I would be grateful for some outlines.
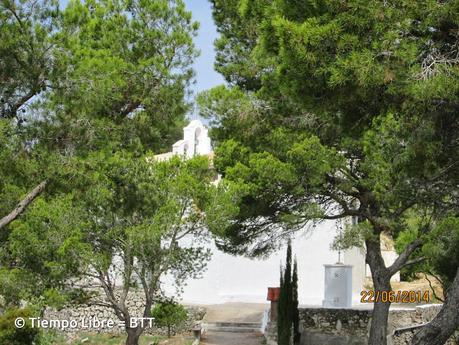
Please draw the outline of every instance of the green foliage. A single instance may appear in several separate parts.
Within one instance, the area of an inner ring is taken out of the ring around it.
[[[221,240],[226,251],[251,255],[265,255],[293,232],[304,228],[306,223],[354,217],[361,224],[347,228],[334,245],[343,247],[365,243],[367,250],[366,260],[372,270],[376,289],[387,290],[392,275],[406,265],[410,257],[420,256],[422,243],[432,242],[426,249],[431,253],[442,251],[452,254],[440,237],[429,236],[446,217],[459,214],[458,187],[459,166],[455,160],[459,151],[458,89],[459,79],[457,64],[459,23],[457,1],[411,1],[296,1],[292,0],[220,1],[214,0],[213,13],[220,37],[217,43],[216,69],[228,80],[227,86],[205,92],[199,100],[202,115],[211,116],[216,127],[210,134],[218,142],[216,167],[228,184],[233,184],[239,212],[231,218]],[[396,238],[412,239],[399,249],[406,254],[391,267],[386,267],[381,257],[381,237],[385,233]],[[376,303],[374,312],[381,318],[374,317],[369,337],[371,344],[385,344],[387,311]],[[410,222],[414,217],[421,220],[410,230]],[[442,262],[448,272],[449,264]]]
[[[215,43],[217,49],[217,53],[215,65],[216,69],[232,84],[240,85],[251,89],[259,86],[258,75],[257,77],[258,68],[250,64],[249,57],[251,52],[250,48],[254,46],[256,42],[255,30],[257,29],[257,24],[254,17],[254,21],[244,20],[251,17],[249,16],[243,19],[240,15],[241,10],[245,11],[244,6],[237,0],[212,0],[213,10],[213,16],[221,35]]]
[[[47,106],[54,110],[47,116],[46,129],[61,139],[57,147],[68,147],[68,142],[80,149],[106,147],[117,148],[121,147],[144,152],[148,149],[159,150],[169,148],[178,135],[184,121],[183,115],[189,107],[184,100],[187,86],[193,74],[191,65],[196,53],[192,40],[198,26],[192,19],[181,0],[173,1],[156,0],[148,2],[136,1],[87,1],[71,1],[62,13],[60,30],[56,38],[62,47],[56,54],[65,71],[55,82],[55,91],[49,94]]]
[[[99,168],[95,171],[89,171],[92,175],[91,187],[84,196],[80,195],[74,202],[80,204],[84,213],[83,218],[90,223],[84,230],[82,245],[89,246],[90,250],[81,263],[89,261],[89,266],[98,271],[108,271],[116,265],[114,261],[117,253],[123,253],[123,264],[131,268],[126,272],[124,284],[128,287],[140,274],[142,278],[170,273],[174,274],[177,284],[190,277],[199,276],[205,266],[209,254],[201,245],[181,246],[177,241],[185,236],[203,236],[205,232],[205,211],[211,204],[214,187],[210,185],[212,175],[207,157],[198,157],[188,160],[177,157],[165,162],[155,162],[151,156],[134,157],[127,152],[120,152],[116,154],[101,157],[96,161]],[[156,284],[152,281],[147,284]]]
[[[86,302],[91,297],[90,290],[83,289],[80,294],[72,284],[74,278],[85,279],[88,283],[101,284],[119,289],[127,294],[136,286],[142,289],[151,306],[160,293],[160,281],[166,274],[172,277],[179,293],[185,279],[201,277],[211,253],[202,245],[207,235],[207,210],[212,210],[217,190],[211,183],[214,176],[207,157],[201,156],[186,160],[178,156],[159,163],[150,154],[138,157],[127,151],[120,151],[116,153],[95,153],[85,159],[80,158],[72,162],[79,170],[80,176],[73,181],[78,187],[74,192],[47,199],[39,198],[22,217],[11,225],[12,232],[9,236],[5,262],[14,258],[15,268],[2,271],[2,294],[10,305],[26,299],[42,306],[51,305],[59,307],[65,304]],[[120,304],[125,303],[119,296],[111,305],[117,313]],[[147,303],[145,307],[147,316],[151,309]],[[226,207],[220,202],[220,207]]]
[[[18,133],[17,128],[10,120],[0,118],[0,193],[2,197],[0,201],[0,213],[2,217],[10,212],[16,206],[18,201],[33,187],[40,182],[44,177],[44,171],[47,163],[45,159],[40,159],[38,150],[34,150],[26,146],[23,141],[23,137]],[[0,237],[0,242],[5,233],[1,230]]]
[[[402,270],[403,275],[408,279],[415,278],[418,273],[422,272],[430,274],[437,278],[442,285],[444,290],[446,291],[454,279],[459,262],[457,249],[459,242],[458,231],[459,227],[458,218],[447,214],[444,218],[438,220],[435,224],[433,230],[424,236],[424,246],[413,253],[413,258],[421,260],[420,262],[409,266]],[[419,236],[419,228],[423,227],[419,224],[423,221],[419,218],[411,218],[407,225],[407,230],[401,233],[396,242],[396,250],[400,252],[411,242]]]
[[[31,322],[28,318],[32,316],[31,310],[25,309],[14,308],[6,310],[4,314],[0,316],[0,344],[17,345],[28,345],[33,344],[39,339],[39,335],[40,331],[38,327],[32,327]],[[26,321],[24,328],[19,328],[15,326],[15,320],[18,318],[22,318]]]
[[[178,328],[182,326],[187,319],[188,316],[187,311],[183,306],[177,303],[172,300],[167,300],[162,302],[158,302],[154,307],[152,311],[152,316],[155,320],[155,324],[161,327],[167,327],[168,333],[169,339],[171,335],[171,330],[173,327]]]
[[[52,41],[46,55],[59,66],[47,82],[48,86],[35,101],[31,100],[29,105],[40,114],[39,118],[26,111],[31,136],[40,136],[42,146],[74,153],[75,149],[84,152],[108,147],[112,149],[128,148],[144,154],[149,148],[158,151],[168,148],[177,138],[184,123],[184,115],[189,105],[184,101],[188,86],[193,74],[191,66],[194,58],[197,54],[192,41],[198,27],[186,10],[181,0],[171,1],[156,0],[148,2],[136,1],[70,1],[64,10],[56,12],[57,18],[53,32],[48,39]]]
[[[433,230],[426,238],[424,246],[414,253],[414,257],[419,259],[424,258],[421,262],[410,266],[404,269],[402,273],[409,278],[414,277],[421,272],[427,273],[435,277],[446,292],[455,277],[457,268],[459,264],[457,249],[459,243],[458,234],[458,226],[457,217],[449,216],[437,222]],[[403,248],[416,234],[412,231],[401,234],[397,241],[397,249]]]
[[[354,0],[343,5],[332,1],[303,2],[282,0],[272,2],[262,1],[213,1],[213,12],[221,37],[217,44],[217,68],[230,83],[227,87],[220,86],[202,94],[199,101],[202,114],[211,118],[216,127],[210,134],[218,141],[216,167],[240,192],[239,213],[226,233],[227,250],[258,255],[274,247],[264,236],[298,228],[310,221],[357,216],[368,225],[375,236],[369,236],[367,229],[353,228],[351,233],[364,232],[355,237],[361,241],[377,239],[383,229],[395,238],[406,229],[410,209],[419,214],[429,214],[438,221],[446,210],[458,209],[457,196],[451,197],[459,172],[452,158],[458,153],[457,138],[459,124],[457,120],[458,75],[454,57],[457,53],[455,30],[459,23],[451,14],[456,8],[452,2],[442,5],[434,1],[388,3],[382,0],[366,4]],[[431,231],[432,224],[421,224],[425,231]]]
[[[60,333],[59,333],[54,330],[48,330],[41,331],[38,338],[35,343],[37,344],[35,345],[54,345],[63,343],[66,341],[64,336]]]
[[[412,217],[408,218],[406,224],[406,228],[398,237],[395,242],[395,248],[398,253],[401,253],[407,245],[419,237],[419,230],[421,227],[420,220],[413,212]],[[431,269],[430,262],[427,260],[402,268],[400,274],[402,280],[410,281],[416,279],[419,272],[424,272],[433,273]],[[421,249],[417,249],[412,255],[413,258],[421,258],[423,254]]]
[[[64,289],[64,283],[68,278],[74,277],[87,266],[83,259],[88,251],[89,247],[82,242],[83,236],[82,229],[89,224],[83,221],[81,209],[74,208],[71,202],[71,196],[60,197],[47,202],[43,199],[39,199],[33,204],[23,219],[14,223],[11,227],[11,232],[1,256],[2,261],[5,265],[12,259],[16,260],[14,269],[5,269],[0,272],[1,288],[1,293],[4,297],[6,304],[17,303],[21,300],[32,300],[39,295],[42,303],[61,307],[66,298]],[[35,284],[30,284],[31,280]]]
[[[0,212],[3,216],[11,211],[23,195],[44,179],[50,179],[50,190],[55,187],[71,189],[68,173],[61,181],[63,171],[72,174],[70,181],[78,174],[67,165],[70,156],[85,155],[96,150],[111,150],[128,149],[144,155],[148,150],[160,151],[168,149],[180,134],[188,106],[185,100],[188,85],[193,75],[191,66],[196,53],[192,40],[198,27],[181,1],[112,1],[93,2],[71,1],[64,10],[59,10],[57,1],[0,1],[1,46],[0,51],[0,119],[1,195]]]
[[[436,227],[429,236],[431,237],[424,247],[422,248],[422,252],[431,262],[433,269],[433,271],[441,277],[445,290],[447,289],[453,281],[456,275],[457,267],[459,267],[459,217],[449,217],[442,220]]]
[[[222,85],[200,93],[197,98],[197,104],[200,105],[200,115],[209,119],[212,127],[212,135],[217,145],[229,137],[235,139],[239,142],[246,138],[252,140],[258,140],[256,134],[263,130],[267,130],[264,123],[260,121],[265,110],[263,104],[259,104],[256,99],[249,94],[245,94],[241,89],[235,87],[230,89]],[[216,118],[215,114],[220,114]]]
[[[160,270],[176,274],[178,283],[202,269],[208,253],[198,248],[188,248],[166,251],[161,245],[172,241],[171,231],[182,226],[190,231],[202,225],[203,215],[212,193],[204,186],[211,179],[207,160],[199,159],[185,163],[179,160],[161,164],[152,162],[152,151],[159,152],[168,149],[180,134],[189,105],[185,99],[193,76],[192,63],[197,54],[192,40],[198,28],[182,1],[70,1],[64,9],[59,9],[56,1],[5,1],[0,2],[0,186],[0,219],[9,214],[31,189],[43,181],[47,181],[46,189],[16,220],[0,230],[0,294],[5,305],[16,305],[25,300],[39,306],[52,305],[58,307],[70,302],[84,303],[91,296],[73,287],[71,278],[80,278],[96,269],[103,271],[111,266],[114,257],[125,249],[142,266],[154,267],[169,253]],[[200,263],[187,263],[194,258]],[[186,207],[186,217],[181,217]]]
[[[27,1],[3,0],[0,3],[0,39],[2,43],[0,49],[0,118],[16,118],[22,122],[27,109],[27,104],[33,97],[44,93],[50,82],[59,71],[59,64],[49,52],[53,47],[53,37],[55,33],[59,17],[58,2],[53,0]]]
[[[338,251],[342,251],[354,247],[358,247],[363,248],[365,241],[373,237],[371,225],[366,222],[361,222],[356,224],[352,224],[346,223],[343,228],[341,233],[337,236],[335,238],[331,245],[331,249]],[[411,237],[409,241],[404,241],[404,244],[399,247],[401,252],[405,246],[413,240],[417,238],[415,237],[417,236]],[[408,233],[408,230],[401,235],[402,236]]]
[[[71,0],[61,11],[57,1],[1,0],[0,5],[0,177],[0,219],[9,214],[24,197],[40,183],[46,183],[45,190],[0,231],[0,292],[2,304],[13,306],[26,301],[41,310],[46,306],[61,307],[69,303],[85,303],[94,295],[74,284],[82,279],[113,287],[112,280],[121,286],[126,297],[133,286],[141,285],[148,295],[146,313],[157,296],[161,277],[165,274],[173,275],[178,288],[185,279],[201,275],[210,254],[199,242],[205,233],[206,211],[216,197],[210,184],[213,174],[205,157],[185,162],[177,157],[169,162],[155,162],[152,152],[167,151],[180,135],[188,108],[188,87],[193,77],[192,63],[197,54],[193,42],[198,26],[181,0],[132,1],[128,0]],[[118,301],[111,301],[117,315],[127,317],[125,310],[120,310],[124,296]],[[196,242],[186,247],[181,240],[187,236],[195,236]],[[212,224],[218,229],[220,221],[214,213]]]

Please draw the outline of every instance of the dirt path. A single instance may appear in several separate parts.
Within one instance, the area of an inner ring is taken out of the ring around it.
[[[263,337],[259,334],[251,333],[240,333],[218,332],[208,332],[202,340],[201,344],[206,345],[261,345]]]

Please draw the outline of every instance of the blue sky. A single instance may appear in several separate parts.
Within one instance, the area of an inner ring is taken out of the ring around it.
[[[223,77],[215,71],[213,67],[215,54],[215,51],[213,43],[218,36],[215,25],[212,18],[211,7],[209,0],[185,0],[187,7],[193,14],[193,19],[201,23],[198,35],[195,40],[195,44],[201,53],[195,62],[194,67],[196,74],[196,84],[192,86],[192,88],[195,94],[199,92],[224,83]],[[193,114],[191,117],[195,117]]]
[[[201,91],[223,83],[223,79],[221,75],[214,71],[213,67],[215,52],[213,43],[217,36],[216,28],[213,21],[211,11],[211,4],[206,0],[185,0],[187,7],[193,14],[194,19],[200,23],[199,33],[195,40],[196,46],[202,52],[195,64],[197,84],[195,85],[194,90]]]

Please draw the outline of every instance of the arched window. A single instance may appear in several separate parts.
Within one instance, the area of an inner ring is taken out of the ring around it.
[[[194,154],[195,156],[198,152],[199,138],[199,137],[201,133],[201,128],[198,127],[195,132],[194,139]]]
[[[187,153],[189,148],[188,149],[188,144],[185,144],[184,147],[183,155],[186,157],[187,157]]]

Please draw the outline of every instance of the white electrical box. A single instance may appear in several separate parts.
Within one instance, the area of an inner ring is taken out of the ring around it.
[[[350,308],[352,305],[352,266],[339,263],[331,265],[324,265],[325,269],[325,285],[323,307],[328,308]]]

